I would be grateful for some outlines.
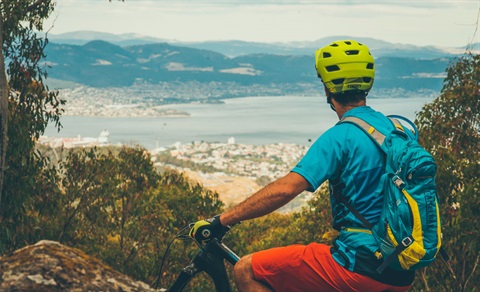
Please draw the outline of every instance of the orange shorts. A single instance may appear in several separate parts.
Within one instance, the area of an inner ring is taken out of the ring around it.
[[[411,286],[402,287],[387,285],[372,279],[366,276],[355,273],[348,270],[339,265],[333,258],[330,252],[330,246],[324,244],[312,243],[308,245],[293,245],[285,247],[274,248],[254,253],[252,256],[252,266],[256,280],[268,283],[274,291],[300,291],[304,292],[311,291],[401,291],[407,291]]]

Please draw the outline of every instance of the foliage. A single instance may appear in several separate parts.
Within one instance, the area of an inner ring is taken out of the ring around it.
[[[219,199],[218,194],[203,188],[199,183],[192,183],[185,177],[174,172],[168,172],[163,174],[157,191],[162,193],[162,196],[165,200],[167,209],[172,210],[173,220],[170,221],[174,230],[180,230],[192,222],[211,217],[215,214],[220,214],[223,208],[223,204]],[[173,283],[174,278],[191,259],[198,250],[197,246],[190,242],[179,243],[175,241],[168,257],[164,264],[161,284],[165,287]],[[212,290],[212,282],[204,275],[191,283],[190,287],[196,291],[203,291]],[[174,233],[164,234],[167,239],[173,238]]]
[[[415,287],[421,289],[468,291],[477,290],[480,285],[479,277],[480,245],[478,239],[480,235],[480,166],[480,55],[465,54],[447,69],[447,74],[441,94],[435,101],[426,105],[418,115],[417,121],[424,146],[434,154],[438,169],[437,179],[438,191],[442,209],[444,246],[451,257],[450,261],[446,263],[439,261],[433,266],[421,271],[421,281],[417,281]]]
[[[173,171],[165,171],[160,175],[156,170],[151,160],[150,154],[142,148],[113,148],[74,149],[69,151],[58,149],[53,151],[60,161],[45,170],[56,173],[55,180],[50,182],[57,187],[38,197],[39,201],[32,205],[30,212],[38,223],[35,236],[59,241],[64,244],[81,249],[105,262],[120,272],[151,284],[156,282],[163,255],[175,233],[192,222],[221,212],[223,205],[217,194],[207,190],[198,184],[192,183],[183,176]],[[172,282],[174,277],[189,260],[198,249],[193,243],[175,243],[164,265],[160,284],[164,286]],[[211,283],[205,277],[192,283],[192,287],[207,287]],[[50,151],[42,149],[42,154],[52,156]]]
[[[303,244],[314,242],[330,243],[336,233],[332,227],[332,220],[330,200],[327,184],[323,184],[313,195],[309,201],[307,206],[299,213],[294,215],[296,218],[295,222],[298,226],[298,230],[304,232],[302,240]]]
[[[43,20],[53,11],[54,5],[53,1],[47,0],[7,0],[0,2],[1,34],[2,57],[4,57],[6,72],[8,76],[8,89],[7,96],[2,96],[2,107],[4,98],[8,98],[8,113],[2,112],[2,123],[6,120],[8,127],[2,127],[2,140],[7,134],[8,138],[8,144],[2,143],[2,164],[5,168],[0,197],[0,222],[5,223],[0,225],[0,252],[7,252],[19,247],[30,241],[32,226],[33,222],[29,222],[29,217],[26,211],[35,199],[39,179],[54,180],[55,177],[44,177],[55,172],[44,171],[47,161],[37,153],[34,152],[35,142],[43,133],[48,122],[53,121],[58,127],[63,101],[57,98],[57,93],[49,91],[42,81],[47,75],[41,62],[45,57],[44,51],[47,40],[37,36],[32,30],[43,31]]]

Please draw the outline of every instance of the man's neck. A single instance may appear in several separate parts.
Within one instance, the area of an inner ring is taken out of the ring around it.
[[[334,107],[335,105],[336,112],[339,119],[342,119],[343,115],[348,111],[354,108],[367,105],[365,101],[362,101],[355,104],[351,104],[343,106],[338,103],[335,102]]]

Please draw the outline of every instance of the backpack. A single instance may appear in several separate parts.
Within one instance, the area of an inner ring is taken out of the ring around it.
[[[415,270],[428,265],[434,260],[441,249],[442,236],[439,204],[436,190],[435,177],[437,168],[433,157],[417,142],[418,136],[418,130],[410,120],[400,116],[388,116],[393,125],[391,131],[387,133],[381,133],[368,123],[357,117],[346,117],[338,123],[351,123],[357,126],[367,134],[385,154],[385,168],[376,195],[383,195],[383,206],[379,222],[375,224],[368,222],[348,201],[334,185],[332,194],[341,202],[371,231],[378,245],[378,250],[375,254],[378,259],[383,258],[383,262],[376,271],[381,274],[387,266],[396,270]],[[413,132],[404,128],[397,119],[402,119],[413,127]],[[442,249],[442,254],[445,260],[449,259]]]

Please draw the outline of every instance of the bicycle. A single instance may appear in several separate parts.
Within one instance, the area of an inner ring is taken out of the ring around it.
[[[193,258],[190,263],[180,272],[173,284],[168,290],[160,290],[172,292],[182,291],[193,278],[198,274],[205,271],[213,281],[216,289],[216,291],[224,291],[228,292],[232,291],[225,265],[225,261],[229,262],[231,265],[235,265],[240,258],[229,248],[223,243],[221,239],[214,238],[201,246],[199,243],[200,250]],[[188,225],[178,233],[174,238],[188,239],[194,241],[187,235],[178,235],[189,227]],[[169,245],[166,252],[168,252]]]

